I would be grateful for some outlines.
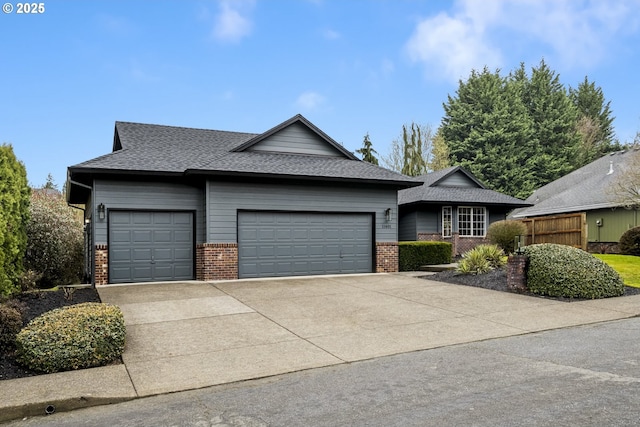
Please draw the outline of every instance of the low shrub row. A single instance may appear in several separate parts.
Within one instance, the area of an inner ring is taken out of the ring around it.
[[[452,262],[452,245],[447,242],[425,241],[399,242],[399,271],[413,271],[424,265],[428,265],[447,264]]]

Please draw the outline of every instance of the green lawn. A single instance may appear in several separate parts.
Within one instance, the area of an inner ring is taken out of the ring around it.
[[[600,259],[609,265],[618,272],[624,281],[625,285],[640,288],[640,257],[636,256],[605,254],[594,254],[594,256]]]

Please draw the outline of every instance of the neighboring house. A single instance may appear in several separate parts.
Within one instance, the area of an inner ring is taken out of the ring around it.
[[[616,252],[618,242],[622,234],[630,228],[640,225],[638,207],[621,206],[612,192],[612,185],[632,157],[640,154],[637,148],[608,154],[583,167],[572,172],[536,190],[527,200],[533,206],[515,211],[510,216],[517,219],[556,216],[564,214],[580,213],[585,215],[587,248],[590,252]]]
[[[86,205],[87,237],[95,284],[159,281],[228,279],[336,273],[392,272],[398,270],[397,225],[397,190],[420,184],[412,179],[360,160],[302,116],[298,115],[261,134],[256,134],[121,122],[116,122],[112,153],[69,167],[68,172],[68,201]]]
[[[427,240],[452,242],[453,256],[462,254],[479,244],[486,243],[486,232],[491,223],[506,219],[507,214],[515,208],[531,205],[519,199],[489,189],[470,173],[459,166],[449,168],[417,177],[424,185],[399,191],[398,201],[399,205],[399,241]]]

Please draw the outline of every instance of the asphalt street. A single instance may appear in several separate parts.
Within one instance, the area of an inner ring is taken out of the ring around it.
[[[640,426],[640,318],[622,320],[414,352],[190,391],[156,396],[113,405],[102,406],[9,422],[6,426],[200,426],[552,426]]]

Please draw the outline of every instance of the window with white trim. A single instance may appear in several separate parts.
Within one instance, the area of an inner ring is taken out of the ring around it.
[[[473,237],[484,237],[486,233],[486,211],[484,207],[458,207],[458,227],[460,236]]]
[[[452,236],[452,207],[448,206],[442,207],[442,236],[446,238]]]

